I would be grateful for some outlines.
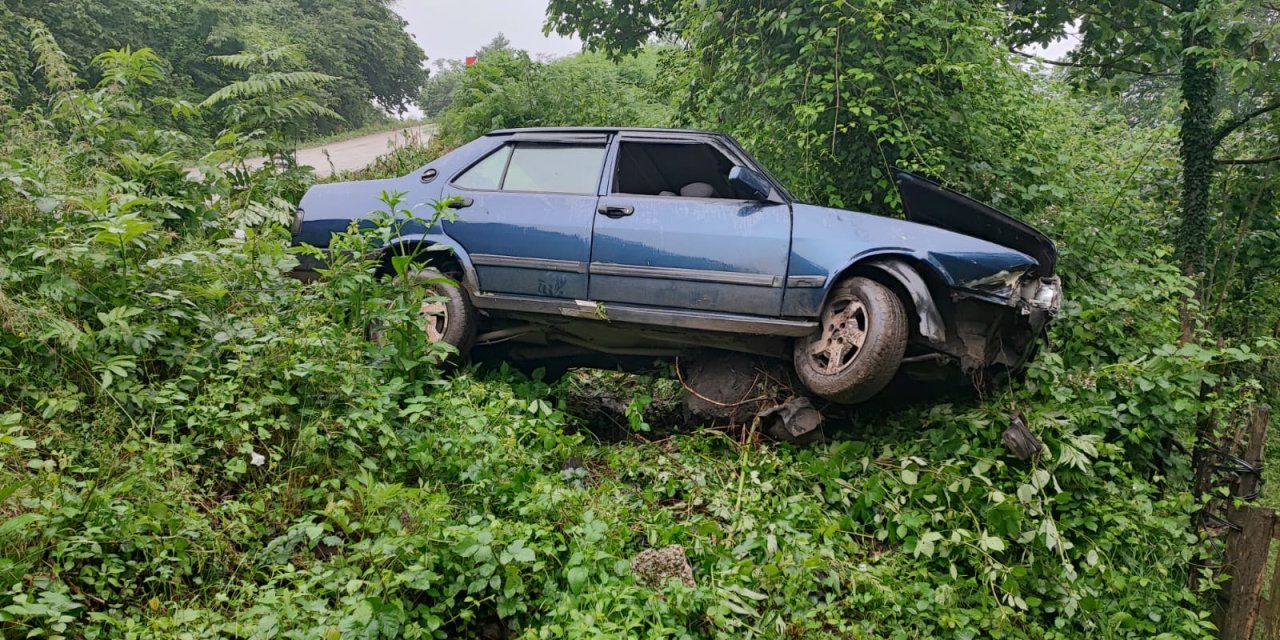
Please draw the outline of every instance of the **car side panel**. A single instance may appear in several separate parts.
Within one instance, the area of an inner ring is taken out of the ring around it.
[[[992,243],[940,229],[885,217],[800,204],[794,206],[793,233],[787,290],[784,296],[782,316],[812,319],[817,316],[827,292],[842,272],[855,263],[877,256],[906,256],[927,267],[946,285],[953,288],[1006,271],[1012,272],[1035,266],[1036,262],[1026,255]]]
[[[722,199],[626,195],[614,194],[600,198],[601,207],[616,205],[631,207],[634,213],[616,219],[597,212],[591,259],[590,296],[592,300],[776,317],[781,307],[789,244],[790,210],[786,204]]]
[[[495,192],[465,192],[446,187],[444,197],[456,195],[473,198],[473,205],[460,210],[458,219],[443,223],[443,230],[467,251],[478,275],[478,290],[485,292],[567,298],[585,298],[587,294],[587,262],[589,258],[592,222],[595,211],[596,195],[539,194]]]

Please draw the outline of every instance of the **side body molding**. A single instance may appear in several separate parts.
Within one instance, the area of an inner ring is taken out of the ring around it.
[[[862,263],[858,266],[876,269],[892,277],[900,283],[911,297],[918,316],[920,335],[931,343],[942,344],[946,343],[946,329],[945,324],[926,282],[912,266],[904,260],[893,258],[876,258]]]

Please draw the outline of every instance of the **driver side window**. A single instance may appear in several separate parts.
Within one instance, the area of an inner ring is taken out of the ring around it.
[[[612,192],[618,194],[697,198],[744,199],[729,182],[728,177],[734,163],[711,144],[695,143],[691,144],[658,142],[621,142]]]

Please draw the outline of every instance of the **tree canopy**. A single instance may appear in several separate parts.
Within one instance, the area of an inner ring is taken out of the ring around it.
[[[218,64],[210,56],[260,52],[292,46],[301,54],[291,70],[311,70],[338,78],[321,90],[320,103],[338,113],[349,126],[358,126],[377,116],[379,109],[394,113],[413,105],[426,78],[425,56],[404,28],[405,22],[391,10],[388,0],[246,0],[234,3],[209,0],[1,0],[0,38],[22,30],[21,19],[37,20],[45,25],[67,53],[72,64],[93,76],[89,61],[102,50],[127,46],[152,49],[166,61],[169,68],[162,90],[191,99],[203,98],[233,79],[242,79],[241,71]],[[21,54],[26,47],[4,48],[0,65],[21,78],[28,75],[33,62]],[[320,130],[334,126],[335,120],[317,120],[316,125]],[[33,100],[29,85],[24,97]]]

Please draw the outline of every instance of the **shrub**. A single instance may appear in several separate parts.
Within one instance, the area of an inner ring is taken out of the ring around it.
[[[389,194],[373,225],[339,234],[326,280],[305,287],[286,276],[296,260],[283,225],[309,174],[272,165],[251,169],[244,157],[261,149],[263,133],[230,131],[211,148],[148,123],[128,85],[104,91],[57,88],[53,109],[3,114],[12,133],[0,147],[0,475],[0,627],[6,635],[57,637],[423,637],[1208,638],[1210,595],[1186,587],[1201,545],[1190,527],[1187,457],[1175,446],[1210,411],[1226,416],[1260,392],[1236,367],[1275,357],[1273,341],[1208,348],[1179,344],[1177,308],[1188,282],[1162,258],[1167,247],[1148,207],[1160,194],[1119,182],[1124,215],[1110,215],[1118,178],[1101,159],[1124,154],[1115,123],[1098,128],[1098,143],[1065,155],[1045,181],[1012,181],[1043,199],[1063,248],[1070,301],[1049,334],[1049,345],[1023,378],[990,397],[903,408],[865,408],[832,418],[829,443],[804,448],[761,441],[753,431],[697,430],[648,443],[602,445],[566,409],[567,382],[553,386],[507,371],[439,373],[444,348],[428,344],[412,324],[420,299],[361,257],[408,215],[399,194]],[[629,567],[638,552],[674,544],[684,547],[695,583],[641,584]],[[1048,449],[1034,462],[1013,461],[998,441],[1012,411],[1020,411]],[[401,149],[374,172],[397,173],[432,156],[433,150]],[[1070,119],[1027,137],[1068,140]],[[1078,104],[1053,102],[1064,117],[1091,118]],[[117,53],[106,58],[145,66],[150,58]],[[370,341],[369,326],[391,327]],[[188,159],[203,175],[187,176]]]

